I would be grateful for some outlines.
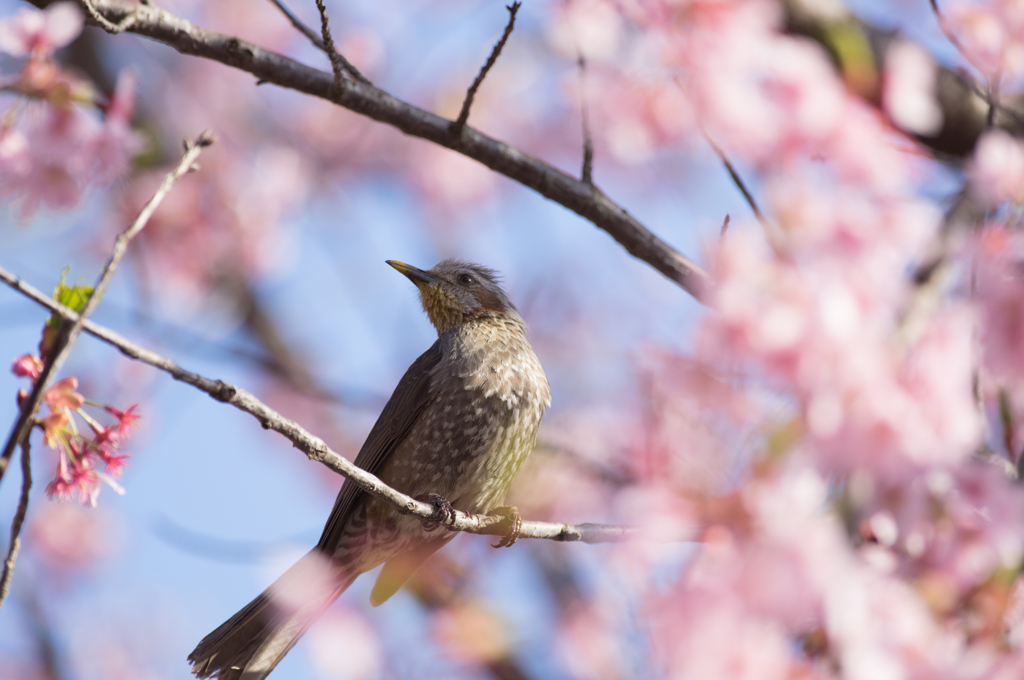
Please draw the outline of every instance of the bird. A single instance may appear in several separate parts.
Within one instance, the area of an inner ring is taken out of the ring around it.
[[[509,534],[496,547],[513,543],[518,534],[519,518],[515,509],[501,506],[512,482],[532,450],[542,418],[551,401],[549,382],[526,336],[526,324],[501,287],[495,270],[459,259],[446,259],[427,271],[392,259],[385,262],[416,284],[422,306],[439,337],[406,371],[359,451],[354,463],[395,489],[450,511],[451,507],[472,514],[507,513],[510,519]],[[258,680],[267,676],[309,628],[359,575],[384,564],[370,595],[371,604],[378,607],[400,589],[420,565],[457,534],[414,516],[400,514],[394,506],[368,494],[347,478],[341,488],[317,546],[238,613],[205,637],[188,657],[196,677],[230,680]]]

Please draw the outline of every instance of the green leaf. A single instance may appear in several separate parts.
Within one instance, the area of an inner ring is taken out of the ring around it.
[[[77,312],[83,311],[94,290],[93,286],[77,285],[66,285],[65,279],[70,270],[70,265],[62,271],[60,279],[54,291],[53,299],[63,305]],[[54,314],[47,323],[47,327],[58,328],[62,317]]]

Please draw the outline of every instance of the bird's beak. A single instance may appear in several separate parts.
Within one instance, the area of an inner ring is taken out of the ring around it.
[[[403,274],[418,286],[421,285],[431,285],[436,281],[435,277],[425,271],[399,261],[391,260],[385,262]]]

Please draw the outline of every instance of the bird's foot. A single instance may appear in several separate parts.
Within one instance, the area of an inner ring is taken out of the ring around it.
[[[428,503],[434,507],[434,514],[432,518],[421,520],[426,531],[432,531],[439,526],[453,526],[455,518],[455,510],[449,501],[440,495],[435,493],[427,493],[415,497],[416,500]]]
[[[493,548],[510,547],[520,538],[522,527],[522,520],[517,508],[514,506],[502,506],[491,511],[492,514],[504,517],[500,525],[508,529],[497,544],[492,544]]]

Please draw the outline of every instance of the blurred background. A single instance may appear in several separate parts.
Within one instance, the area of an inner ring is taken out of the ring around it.
[[[393,258],[426,268],[452,255],[495,267],[530,328],[530,339],[547,372],[553,395],[536,451],[509,497],[527,519],[613,523],[628,515],[630,481],[659,450],[659,420],[684,408],[665,389],[664,358],[686,353],[703,310],[690,296],[578,216],[464,157],[298,93],[256,84],[250,75],[180,54],[146,39],[88,29],[58,57],[109,94],[126,69],[137,77],[137,106],[131,122],[144,143],[128,176],[89,191],[76,209],[21,215],[15,204],[0,208],[0,265],[49,292],[69,265],[68,281],[93,282],[113,242],[179,155],[180,139],[210,128],[219,141],[202,155],[200,171],[182,179],[132,248],[93,319],[201,374],[245,387],[352,458],[404,370],[435,338],[411,284],[383,262]],[[123,498],[104,488],[96,509],[46,500],[57,457],[38,442],[33,450],[33,486],[22,552],[9,598],[0,614],[0,675],[9,679],[190,678],[185,658],[200,638],[250,600],[316,541],[342,480],[245,415],[83,335],[62,374],[77,376],[87,397],[122,408],[136,402],[144,419],[132,441]],[[691,545],[616,548],[523,540],[510,550],[492,550],[486,537],[462,535],[426,565],[406,588],[379,610],[367,603],[373,575],[361,578],[275,671],[280,678],[658,678],[629,566],[640,559],[671,574],[685,564]],[[716,242],[728,214],[732,231],[760,229],[718,158],[699,137],[653,137],[603,71],[619,67],[644,84],[645,63],[622,63],[623,47],[639,37],[604,3],[526,2],[509,43],[476,98],[468,124],[578,176],[582,155],[581,102],[586,101],[595,140],[594,182],[664,240],[698,262]],[[376,85],[402,99],[450,118],[505,25],[508,13],[499,2],[353,0],[327,3],[338,48]],[[269,2],[163,0],[167,10],[325,70],[328,60]],[[948,58],[926,3],[851,2],[856,13],[883,29],[896,27]],[[0,358],[34,352],[46,313],[17,294],[0,290]],[[710,486],[727,484],[743,448],[714,461],[680,461],[687,474]],[[0,422],[14,423],[19,379],[4,371],[0,381]],[[13,515],[21,480],[14,464],[0,488],[0,526]],[[315,3],[293,0],[290,8],[311,27],[319,26]],[[25,4],[4,0],[0,16],[11,16]],[[583,81],[576,63],[581,50],[591,67]],[[18,63],[5,57],[0,72],[14,74]],[[757,175],[740,165],[753,191]]]

